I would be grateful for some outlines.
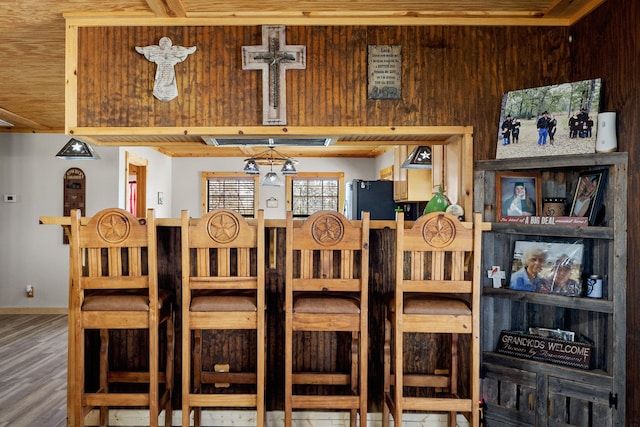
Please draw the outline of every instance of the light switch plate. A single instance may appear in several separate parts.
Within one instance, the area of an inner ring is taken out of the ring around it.
[[[16,201],[16,195],[14,194],[4,194],[3,197],[4,202],[7,203],[15,203]]]

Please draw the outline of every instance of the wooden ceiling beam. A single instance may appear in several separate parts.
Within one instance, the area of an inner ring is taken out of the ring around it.
[[[150,8],[157,17],[186,17],[186,11],[183,4],[181,0],[145,0]]]
[[[10,111],[0,107],[0,119],[10,123],[14,125],[13,129],[24,128],[34,129],[39,130],[50,130],[50,128],[32,120],[20,115],[14,113]]]

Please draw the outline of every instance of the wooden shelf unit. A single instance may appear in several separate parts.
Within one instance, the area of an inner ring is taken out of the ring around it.
[[[492,229],[483,236],[482,267],[485,272],[495,266],[510,270],[515,240],[530,240],[556,242],[582,241],[585,245],[583,280],[590,274],[600,274],[603,278],[603,298],[570,297],[512,290],[508,288],[509,273],[500,288],[493,288],[492,280],[484,274],[482,299],[482,382],[481,397],[487,405],[485,413],[488,425],[536,426],[577,425],[623,426],[625,421],[626,357],[627,211],[627,153],[596,154],[482,161],[475,162],[474,210],[483,212],[485,221],[492,222]],[[520,225],[496,223],[496,172],[511,171],[540,171],[542,178],[542,197],[566,197],[570,206],[580,172],[608,169],[604,200],[605,212],[603,222],[597,226]],[[574,331],[575,337],[592,341],[591,365],[588,370],[514,357],[495,352],[501,330],[526,330],[530,327],[547,327]]]

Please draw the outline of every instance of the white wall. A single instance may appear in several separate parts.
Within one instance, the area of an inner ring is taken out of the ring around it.
[[[182,209],[188,209],[191,217],[201,217],[200,189],[202,172],[234,172],[241,171],[244,166],[243,158],[174,158],[173,163],[173,217],[180,217]],[[376,159],[327,158],[302,158],[296,166],[297,172],[345,172],[345,184],[351,180],[356,179],[374,180],[379,178],[379,169],[376,165]],[[270,187],[260,186],[259,191],[259,208],[265,210],[265,219],[284,219],[286,207],[285,187]],[[266,208],[266,200],[273,197],[278,201],[278,208]],[[265,167],[261,167],[261,179],[268,171]],[[392,156],[388,164],[381,167],[390,166],[393,161]]]
[[[62,243],[62,227],[38,224],[40,216],[63,216],[63,178],[67,168],[78,167],[86,173],[87,214],[91,215],[101,209],[117,203],[117,170],[118,148],[95,147],[102,160],[94,161],[67,161],[55,158],[55,154],[69,140],[68,136],[57,134],[0,134],[0,194],[16,194],[16,203],[6,203],[0,199],[0,307],[42,307],[53,308],[68,307],[68,269],[69,261],[68,246]],[[25,288],[27,284],[34,285],[35,298],[25,298]]]
[[[38,224],[41,216],[60,217],[63,213],[63,177],[68,168],[77,167],[85,171],[87,188],[86,215],[90,216],[102,209],[115,206],[124,207],[125,169],[125,152],[129,151],[137,156],[148,160],[147,179],[147,207],[155,209],[157,218],[179,217],[181,209],[189,209],[192,216],[200,216],[200,171],[240,171],[244,165],[242,158],[170,158],[152,149],[141,147],[94,147],[102,159],[95,161],[67,161],[55,158],[55,154],[69,140],[68,136],[60,134],[0,134],[0,195],[11,194],[16,196],[16,203],[4,203],[0,197],[0,309],[43,308],[66,308],[68,304],[69,246],[62,243],[62,227]],[[345,172],[345,183],[353,179],[378,179],[380,169],[393,164],[392,154],[386,153],[376,159],[358,159],[336,158],[327,159],[305,158],[295,167],[301,172]],[[265,218],[285,218],[284,187],[260,187],[260,207],[265,209]],[[266,199],[273,196],[278,200],[278,209],[266,209]],[[35,287],[35,298],[26,298],[25,287],[29,284]],[[164,205],[157,205],[157,192],[163,192]]]

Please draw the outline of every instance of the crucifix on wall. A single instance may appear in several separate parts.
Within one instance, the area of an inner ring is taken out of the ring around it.
[[[286,125],[286,69],[306,69],[306,47],[301,45],[286,45],[285,26],[263,25],[262,30],[262,45],[242,47],[242,70],[262,70],[263,94],[263,125]]]

